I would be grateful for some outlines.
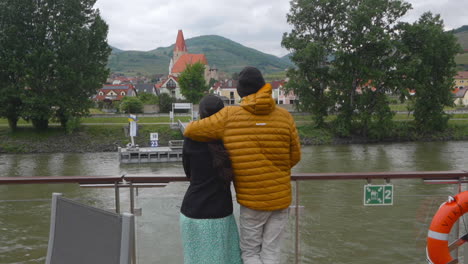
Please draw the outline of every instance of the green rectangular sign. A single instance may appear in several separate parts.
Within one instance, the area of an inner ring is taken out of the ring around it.
[[[385,185],[365,185],[364,188],[364,205],[366,206],[379,205],[393,205],[393,185],[387,184]]]

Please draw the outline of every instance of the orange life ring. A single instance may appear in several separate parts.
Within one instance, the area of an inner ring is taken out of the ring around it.
[[[448,201],[442,204],[434,216],[431,223],[428,234],[426,253],[428,262],[434,264],[439,264],[458,263],[450,254],[448,236],[455,222],[468,211],[468,191],[460,193],[453,197],[449,197]],[[464,240],[458,244],[464,243]]]

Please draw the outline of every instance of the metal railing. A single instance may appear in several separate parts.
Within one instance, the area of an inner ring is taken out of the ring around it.
[[[368,180],[381,179],[385,180],[400,179],[421,179],[426,182],[449,183],[468,183],[468,171],[460,170],[455,171],[421,171],[399,172],[364,172],[342,173],[294,173],[290,176],[292,181],[315,180]],[[59,177],[55,176],[41,177],[0,177],[0,185],[11,184],[42,184],[65,183],[92,184],[107,184],[124,181],[134,183],[165,183],[189,181],[184,175],[124,175],[122,176],[73,176]]]
[[[76,183],[83,187],[115,188],[115,204],[116,212],[120,213],[120,188],[129,188],[130,202],[130,212],[135,213],[134,201],[135,189],[138,193],[138,188],[159,187],[163,187],[167,184],[173,182],[183,182],[189,180],[183,175],[125,175],[121,176],[92,176],[44,177],[0,177],[0,185],[15,184],[43,184]],[[459,184],[458,192],[461,192],[461,183],[468,183],[468,171],[413,171],[411,172],[369,172],[347,173],[293,173],[291,179],[295,185],[295,199],[294,203],[295,221],[294,227],[295,231],[294,239],[295,263],[299,263],[300,250],[299,245],[299,205],[300,201],[299,192],[299,181],[326,180],[364,180],[370,183],[374,180],[385,180],[388,184],[391,180],[398,179],[422,179],[425,183],[438,184]],[[136,263],[136,255],[133,256],[134,263]]]
[[[177,123],[182,134],[184,133],[185,129],[184,123],[179,119],[178,118]]]

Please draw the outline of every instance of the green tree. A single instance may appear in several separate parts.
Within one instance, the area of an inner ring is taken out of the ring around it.
[[[108,26],[101,18],[92,5],[82,7],[85,9],[78,12],[73,8],[67,7],[66,11],[70,13],[64,17],[76,17],[75,25],[67,25],[69,31],[65,33],[65,29],[58,32],[57,38],[60,44],[58,48],[58,58],[56,88],[58,101],[54,103],[57,109],[55,113],[63,127],[71,117],[75,118],[84,116],[90,113],[88,111],[92,104],[90,99],[102,85],[105,81],[109,73],[106,65],[111,50],[107,43],[107,39]],[[91,2],[87,4],[95,4]]]
[[[119,106],[119,108],[120,112],[125,113],[142,113],[143,111],[143,104],[140,99],[136,97],[126,96],[124,97],[123,97]]]
[[[401,78],[399,70],[401,61],[397,53],[397,45],[399,40],[398,21],[410,9],[411,5],[400,0],[349,0],[350,4],[346,10],[347,20],[342,29],[337,32],[339,44],[335,53],[336,58],[333,64],[334,68],[335,84],[333,89],[331,89],[334,100],[337,104],[338,115],[335,125],[341,135],[349,135],[354,128],[359,128],[358,132],[367,137],[370,128],[374,129],[373,134],[384,136],[391,128],[393,114],[390,109],[386,94],[401,89]]]
[[[287,16],[287,20],[293,27],[290,33],[284,33],[282,43],[283,46],[292,52],[290,59],[294,62],[297,68],[289,69],[287,75],[290,79],[286,86],[286,90],[292,90],[300,99],[299,109],[303,111],[310,112],[314,118],[314,122],[317,127],[323,127],[325,117],[327,116],[330,103],[329,97],[326,91],[332,81],[332,77],[330,73],[330,64],[329,57],[335,49],[338,40],[335,34],[346,21],[345,12],[349,1],[337,0],[292,0],[291,5],[290,12]]]
[[[90,103],[89,99],[103,83],[108,73],[106,67],[110,49],[107,43],[107,25],[100,17],[98,10],[94,9],[95,0],[43,0],[41,1],[32,1],[32,10],[29,14],[31,23],[32,35],[29,42],[30,48],[27,53],[25,62],[26,74],[24,80],[26,88],[22,97],[23,106],[21,116],[27,120],[31,120],[35,128],[46,129],[50,118],[55,117],[65,126],[70,117],[79,117],[87,114]],[[16,5],[26,1],[17,1]]]
[[[412,98],[414,105],[414,114],[416,126],[420,131],[428,133],[434,131],[443,131],[447,126],[449,117],[444,111],[444,106],[453,106],[452,89],[456,72],[455,55],[462,50],[452,32],[444,32],[444,25],[439,15],[435,16],[429,12],[422,15],[418,21],[412,24],[406,24],[402,25],[402,40],[405,66],[404,70],[406,87],[416,92]]]
[[[208,92],[209,87],[208,87],[204,78],[205,65],[199,62],[193,64],[188,64],[185,70],[181,74],[178,80],[182,94],[189,102],[193,103],[197,103],[200,101],[204,94]]]
[[[208,88],[214,87],[213,86],[216,82],[217,84],[217,80],[213,78],[210,78],[209,85],[208,83]]]
[[[166,93],[161,93],[159,96],[159,111],[162,113],[169,113],[172,109],[172,104],[175,103],[176,100],[168,94]]]
[[[138,95],[138,97],[144,105],[145,104],[150,104],[154,105],[159,104],[159,101],[158,96],[155,95],[150,93],[142,93]]]
[[[30,48],[30,41],[32,36],[31,25],[31,14],[34,9],[33,2],[29,1],[0,0],[0,95],[0,117],[7,118],[11,130],[16,130],[18,121],[21,115],[23,104],[22,98],[26,85],[24,81],[26,74],[25,60]]]
[[[352,132],[353,124],[360,128],[360,133],[367,135],[369,128],[386,128],[379,132],[385,132],[390,124],[392,115],[385,94],[400,87],[397,72],[399,60],[395,55],[398,32],[396,27],[398,19],[406,13],[410,5],[399,0],[292,0],[288,20],[293,26],[292,32],[284,34],[282,44],[293,52],[291,59],[298,68],[287,71],[290,78],[287,88],[293,90],[300,98],[299,109],[312,112],[316,126],[324,126],[324,119],[331,108],[338,114],[334,126],[339,134],[346,136]]]

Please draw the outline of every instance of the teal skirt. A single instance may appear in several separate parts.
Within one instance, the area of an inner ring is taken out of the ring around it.
[[[233,214],[223,218],[211,219],[197,219],[189,218],[180,213],[180,226],[182,238],[184,254],[184,264],[242,264],[240,248],[239,247],[239,235],[235,219]]]

